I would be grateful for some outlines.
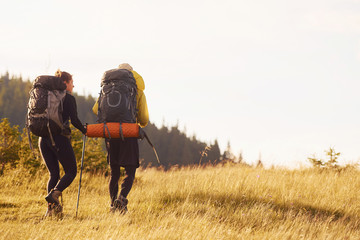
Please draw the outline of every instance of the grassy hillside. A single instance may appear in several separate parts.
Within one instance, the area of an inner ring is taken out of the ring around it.
[[[0,177],[0,239],[360,239],[360,176],[358,171],[352,170],[343,172],[308,170],[292,170],[249,168],[238,166],[218,166],[216,167],[175,169],[165,172],[154,169],[139,170],[134,187],[129,196],[129,213],[124,216],[109,213],[108,178],[101,175],[95,176],[88,174],[83,175],[83,179],[78,217],[75,219],[77,192],[79,175],[72,184],[64,193],[64,219],[42,219],[46,206],[44,199],[47,179],[47,174],[41,173],[34,177],[27,176],[19,169]]]

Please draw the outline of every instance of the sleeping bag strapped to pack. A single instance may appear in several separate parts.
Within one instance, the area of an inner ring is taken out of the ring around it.
[[[44,75],[36,78],[33,84],[33,86],[30,92],[30,98],[28,104],[28,111],[26,119],[26,126],[34,135],[42,137],[51,137],[53,143],[52,135],[56,135],[61,133],[64,128],[62,116],[63,106],[63,102],[66,95],[66,85],[60,78],[53,76],[48,76]]]
[[[137,87],[135,79],[131,71],[123,69],[112,69],[104,73],[101,83],[101,90],[98,101],[99,106],[98,113],[98,122],[101,123],[111,122],[132,123],[136,123],[137,107],[136,109],[137,104],[136,99],[137,91]]]
[[[86,136],[91,137],[115,138],[122,138],[122,139],[130,137],[133,138],[138,138],[142,139],[145,138],[153,149],[154,152],[158,162],[160,165],[160,161],[158,155],[154,146],[150,140],[148,136],[144,130],[140,128],[140,126],[136,123],[125,123],[112,122],[108,123],[90,124],[87,125],[87,129]]]

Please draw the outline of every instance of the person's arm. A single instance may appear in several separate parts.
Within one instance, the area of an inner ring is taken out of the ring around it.
[[[97,99],[95,104],[94,105],[92,109],[93,113],[97,115],[98,113],[98,100],[100,99]]]
[[[137,118],[137,122],[141,127],[145,127],[148,123],[149,119],[149,115],[148,110],[146,98],[144,92],[145,88],[145,84],[143,78],[137,72],[133,70],[132,72],[134,77],[135,78],[138,91],[137,98],[137,105],[138,111]]]
[[[77,111],[77,107],[75,98],[71,95],[69,95],[70,104],[69,105],[69,114],[71,122],[72,125],[78,129],[84,134],[86,134],[86,129],[83,125],[81,121],[79,120]]]
[[[138,94],[139,94],[138,105],[138,110],[137,120],[141,127],[145,127],[148,124],[149,120],[149,116],[147,104],[146,98],[144,93],[142,92],[144,91],[139,91]]]

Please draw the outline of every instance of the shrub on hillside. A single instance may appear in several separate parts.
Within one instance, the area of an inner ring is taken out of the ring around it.
[[[19,136],[20,134],[18,130],[18,126],[13,126],[12,128],[8,120],[8,119],[5,118],[1,120],[0,125],[0,162],[1,166],[0,170],[0,174],[1,176],[4,172],[6,165],[11,165],[9,166],[14,167],[18,164],[19,157],[18,153],[20,148],[19,140]]]
[[[30,149],[28,132],[26,128],[20,133],[17,126],[11,126],[7,118],[3,118],[0,123],[0,175],[4,174],[5,169],[18,168],[22,168],[33,175],[38,171],[45,170],[46,168],[38,147],[38,137],[29,132],[33,149]],[[106,155],[104,149],[103,139],[99,138],[87,138],[84,161],[84,170],[90,172],[106,172],[108,168],[107,167]],[[83,134],[78,130],[72,127],[72,133],[71,140],[79,170],[81,162],[83,141],[82,140]]]
[[[340,166],[338,163],[338,159],[341,154],[340,152],[336,152],[334,148],[335,147],[331,147],[327,150],[325,150],[326,156],[329,158],[325,159],[317,158],[314,153],[313,157],[308,157],[309,162],[311,163],[313,167],[320,169],[326,169],[342,171],[344,170],[355,169],[358,167],[358,164],[348,164],[344,166]]]

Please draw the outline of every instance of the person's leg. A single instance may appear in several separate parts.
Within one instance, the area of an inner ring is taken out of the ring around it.
[[[118,165],[110,165],[111,169],[111,177],[109,183],[109,190],[111,201],[111,206],[112,206],[115,199],[117,199],[118,191],[118,183],[120,176],[120,166]]]
[[[48,193],[55,187],[59,180],[60,176],[58,160],[57,156],[48,139],[44,138],[39,138],[39,147],[41,155],[44,161],[49,172],[49,180],[47,186],[47,191]]]
[[[69,139],[66,137],[60,135],[55,138],[56,145],[59,149],[58,154],[59,160],[61,164],[63,167],[65,173],[58,183],[55,188],[61,192],[65,190],[73,181],[76,176],[77,172],[77,168],[75,156],[74,152]]]
[[[119,196],[114,202],[113,204],[115,208],[115,209],[119,210],[122,214],[125,214],[128,210],[127,208],[128,202],[127,198],[126,198],[130,191],[132,187],[135,177],[136,167],[132,167],[128,166],[126,167],[125,168],[125,177],[122,182],[120,195]]]
[[[120,177],[120,171],[119,156],[120,144],[118,140],[119,139],[112,139],[110,140],[105,140],[107,152],[107,159],[109,166],[110,164],[111,171],[111,175],[109,183],[109,190],[111,202],[111,206],[113,207],[114,200],[118,199],[117,198],[118,192],[119,187],[118,184]]]
[[[59,169],[58,156],[55,149],[51,144],[50,140],[47,138],[39,138],[39,148],[42,156],[49,171],[50,175],[47,187],[47,191],[48,195],[45,198],[48,203],[47,211],[45,215],[46,217],[59,214],[63,210],[59,203],[58,198],[61,194],[61,192],[57,190],[54,194],[54,189],[58,182],[60,177]]]
[[[126,168],[125,166],[125,177],[122,182],[121,186],[121,190],[120,195],[124,197],[125,198],[127,198],[127,196],[129,193],[132,187],[135,177],[136,167],[131,166],[127,166]]]

